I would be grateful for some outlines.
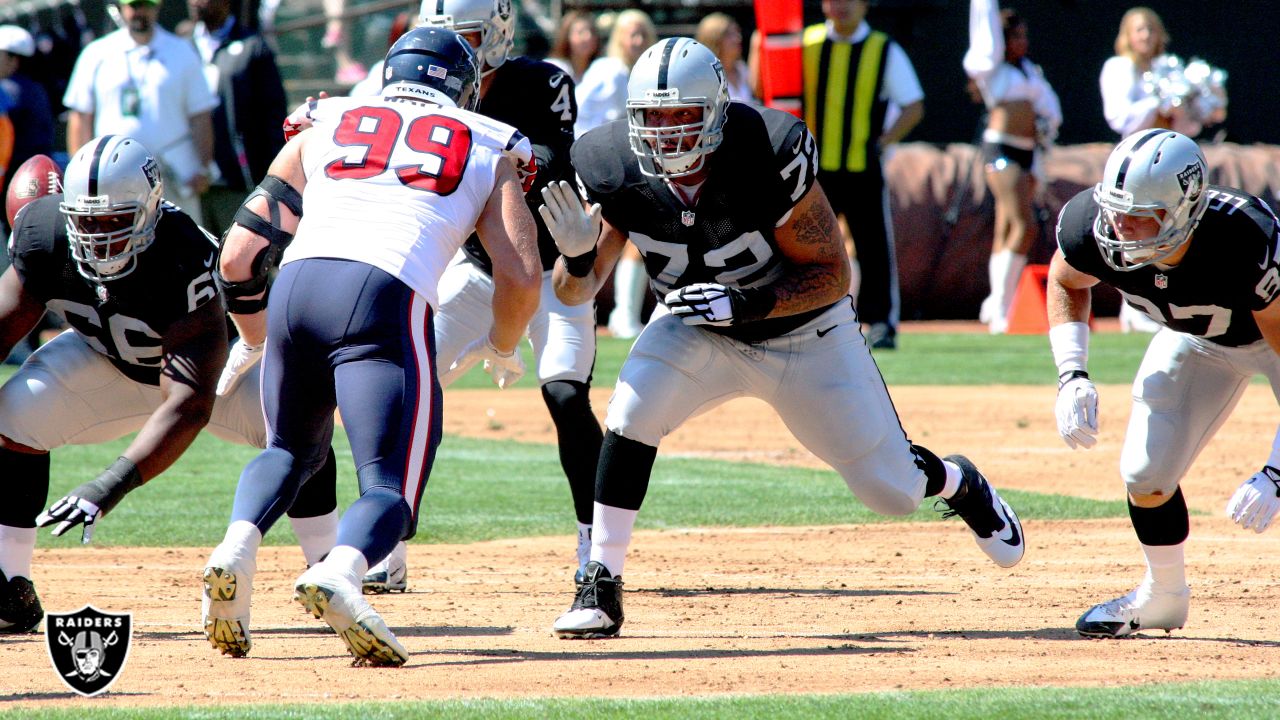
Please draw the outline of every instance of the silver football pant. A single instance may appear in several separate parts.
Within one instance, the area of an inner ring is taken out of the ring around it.
[[[72,330],[67,330],[39,348],[0,389],[0,434],[26,446],[46,451],[65,445],[97,444],[140,430],[163,399],[159,387],[137,382],[125,376],[104,356],[91,348]],[[207,429],[218,437],[234,443],[265,447],[265,422],[259,398],[259,369],[255,366],[240,382],[231,396],[217,398]]]
[[[850,302],[846,298],[809,322],[784,335],[748,345],[666,315],[652,319],[637,340],[624,365],[610,402],[606,420],[607,429],[638,442],[655,446],[684,421],[737,397],[757,397],[772,405],[796,438],[809,450],[840,473],[851,491],[871,510],[888,515],[905,515],[915,510],[924,496],[926,478],[914,455],[878,369],[866,345]]]
[[[1164,328],[1152,338],[1132,387],[1133,404],[1120,461],[1121,474],[1131,494],[1172,493],[1195,459],[1225,421],[1243,394],[1252,377],[1257,374],[1265,375],[1280,400],[1280,359],[1264,339],[1242,348],[1227,347]]]

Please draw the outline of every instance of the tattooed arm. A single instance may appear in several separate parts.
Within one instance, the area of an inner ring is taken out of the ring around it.
[[[776,302],[767,317],[779,317],[797,314],[832,304],[847,294],[850,281],[849,264],[844,252],[842,237],[837,227],[836,217],[821,187],[815,183],[792,210],[788,220],[775,230],[775,240],[784,259],[784,275],[767,287],[776,295]]]

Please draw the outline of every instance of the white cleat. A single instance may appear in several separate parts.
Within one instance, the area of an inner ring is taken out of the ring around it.
[[[1093,606],[1076,621],[1076,630],[1082,636],[1100,638],[1118,638],[1128,636],[1144,630],[1163,630],[1167,632],[1184,627],[1189,613],[1190,588],[1184,586],[1181,592],[1154,591],[1148,581],[1124,596]]]
[[[316,618],[324,620],[339,636],[356,659],[354,664],[397,667],[406,663],[409,655],[379,615],[363,597],[359,588],[339,575],[332,572],[321,562],[313,566],[299,577],[295,586],[295,599]]]
[[[202,626],[206,637],[212,646],[223,654],[235,657],[243,657],[248,654],[252,644],[249,631],[252,581],[256,566],[255,559],[243,557],[219,544],[214,550],[203,571],[202,614]]]
[[[367,594],[383,594],[391,592],[407,592],[407,544],[403,541],[399,541],[388,556],[376,565],[369,569],[362,581],[362,593]]]
[[[978,546],[1000,567],[1007,568],[1015,566],[1025,554],[1025,538],[1019,518],[1010,506],[999,495],[985,477],[967,457],[960,455],[949,455],[944,459],[955,464],[961,469],[963,480],[961,488],[951,499],[941,501],[950,509],[944,516],[958,515],[966,522]]]
[[[624,619],[622,604],[622,579],[612,577],[605,566],[598,562],[592,561],[587,564],[583,580],[577,585],[574,601],[570,609],[559,617],[553,625],[553,634],[562,639],[589,639],[613,637],[618,635]]]

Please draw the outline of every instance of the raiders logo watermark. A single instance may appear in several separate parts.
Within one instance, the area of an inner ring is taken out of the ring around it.
[[[88,697],[104,692],[119,676],[126,662],[131,644],[132,613],[107,613],[87,605],[74,613],[48,613],[46,619],[46,642],[53,667],[64,683],[76,693]]]

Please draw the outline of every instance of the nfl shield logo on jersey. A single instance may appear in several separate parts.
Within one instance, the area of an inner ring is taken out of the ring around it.
[[[1154,282],[1155,286],[1159,289],[1168,289],[1168,278],[1165,274],[1157,273],[1154,277]]]
[[[684,226],[691,227],[695,224],[695,213],[691,211],[686,210],[681,212],[681,220]]]
[[[131,643],[131,613],[106,613],[88,605],[75,612],[63,614],[49,613],[46,620],[46,644],[54,668],[64,683],[73,691],[84,696],[92,696],[104,692],[118,677],[126,661]]]

